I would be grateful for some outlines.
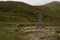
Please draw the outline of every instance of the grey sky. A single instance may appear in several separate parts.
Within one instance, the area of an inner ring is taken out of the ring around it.
[[[40,5],[45,4],[49,2],[56,1],[60,1],[60,0],[12,0],[15,1],[20,1],[25,2],[32,5]],[[7,0],[3,0],[5,1]]]
[[[45,4],[49,2],[56,1],[60,1],[60,0],[19,0],[17,1],[21,1],[34,5],[41,5]],[[15,1],[16,1],[17,0],[15,0]]]

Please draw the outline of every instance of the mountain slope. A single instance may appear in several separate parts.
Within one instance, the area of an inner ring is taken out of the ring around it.
[[[41,11],[45,12],[46,14],[52,17],[56,17],[60,18],[60,5],[59,7],[60,3],[60,2],[59,2],[53,1],[55,2],[52,2],[42,6],[34,6],[37,8]]]
[[[29,22],[27,21],[33,22],[31,21],[36,21],[38,12],[30,5],[27,4],[22,2],[12,2],[8,1],[6,2],[0,1],[0,21],[9,21],[7,22],[16,21],[25,22],[25,21]]]
[[[60,2],[55,1],[50,3],[49,3],[45,5],[39,6],[33,6],[36,7],[37,10],[40,11],[44,12],[44,14],[48,15],[48,16],[52,18],[50,19],[54,21],[49,21],[51,22],[55,25],[59,25],[58,24],[60,25]],[[48,20],[50,20],[49,18]]]
[[[24,22],[22,23],[26,22],[24,23],[29,22],[37,22],[38,20],[38,15],[41,14],[43,15],[43,19],[42,22],[43,20],[46,24],[46,21],[48,25],[48,22],[55,22],[55,19],[58,17],[54,17],[53,14],[49,14],[52,12],[54,13],[54,11],[51,11],[53,10],[49,7],[45,6],[37,6],[35,7],[25,3],[21,2],[17,2],[13,1],[15,2],[11,1],[5,1],[7,2],[0,1],[0,22],[11,22],[15,23],[16,22],[21,22],[19,23]],[[45,10],[44,11],[44,9],[45,9]],[[48,12],[48,10],[49,10],[49,11]],[[59,20],[59,19],[58,18],[58,20]]]

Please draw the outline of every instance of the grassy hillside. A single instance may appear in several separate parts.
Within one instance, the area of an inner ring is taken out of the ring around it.
[[[60,2],[56,2],[56,1],[50,3],[40,6],[36,6],[34,7],[39,8],[37,9],[43,12],[46,12],[44,13],[52,17],[59,18],[60,18],[60,5],[59,7],[60,3]]]
[[[0,1],[0,22],[4,22],[0,24],[0,25],[5,25],[6,24],[7,25],[8,22],[8,25],[11,25],[12,24],[12,25],[20,24],[20,23],[23,23],[23,24],[29,24],[30,23],[30,24],[36,24],[32,22],[37,22],[38,21],[38,18],[37,18],[39,14],[42,14],[43,15],[43,20],[45,24],[48,24],[48,25],[55,25],[56,24],[56,25],[59,25],[60,22],[60,16],[59,16],[59,6],[58,5],[59,5],[59,2],[52,2],[52,3],[48,3],[49,4],[43,5],[43,6],[31,6],[31,5],[22,2],[15,2],[15,1],[13,2],[13,1],[7,1],[7,2]],[[58,4],[58,5],[57,4]],[[30,22],[31,22],[31,23]],[[49,24],[50,23],[50,24]],[[52,24],[51,24],[52,23]]]
[[[60,2],[57,2],[55,1],[41,6],[35,6],[38,11],[40,11],[44,12],[44,14],[48,15],[51,19],[52,21],[49,21],[50,19],[48,19],[48,23],[49,22],[53,23],[55,25],[60,25],[60,5],[59,7],[60,3]]]
[[[38,15],[41,14],[43,15],[43,21],[47,20],[49,21],[50,20],[53,19],[48,15],[44,14],[44,12],[42,11],[37,10],[35,7],[28,4],[22,2],[10,1],[5,1],[7,2],[0,1],[0,21],[1,25],[0,23],[1,27],[3,24],[4,26],[7,25],[15,25],[13,26],[20,24],[37,24],[35,22],[39,21],[38,20]],[[1,22],[2,22],[2,23],[1,24]],[[48,19],[49,19],[49,20],[48,20]]]
[[[38,12],[30,5],[27,4],[22,2],[11,2],[7,1],[9,2],[0,2],[0,21],[1,21],[5,22],[3,21],[8,22],[16,21],[19,22],[27,22],[25,21],[29,22],[36,21]]]
[[[13,2],[13,1],[7,1],[7,2],[0,1],[0,22],[7,22],[11,24],[13,24],[16,25],[17,23],[16,22],[18,22],[20,24],[20,23],[23,23],[23,24],[25,23],[25,24],[27,23],[28,24],[29,22],[37,22],[38,21],[38,18],[37,18],[39,14],[42,14],[43,15],[43,20],[46,24],[50,25],[51,24],[51,25],[55,25],[56,24],[56,25],[60,25],[60,9],[59,9],[59,4],[60,2],[52,2],[42,6],[31,6],[31,5],[22,2]],[[2,23],[3,26],[5,23]],[[33,24],[35,24],[33,23]],[[10,22],[11,22],[11,23]],[[31,24],[31,23],[30,23]],[[49,23],[50,23],[50,24]],[[52,24],[51,23],[52,23]],[[7,24],[6,25],[7,25]]]

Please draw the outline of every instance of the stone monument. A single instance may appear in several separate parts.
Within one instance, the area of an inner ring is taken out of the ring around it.
[[[44,25],[42,21],[43,20],[43,16],[44,15],[40,14],[39,13],[38,18],[37,28],[44,28]]]

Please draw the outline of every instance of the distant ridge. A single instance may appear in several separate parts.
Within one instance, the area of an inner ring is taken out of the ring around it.
[[[55,5],[59,4],[60,6],[60,2],[58,1],[55,1],[51,2],[45,5]]]

